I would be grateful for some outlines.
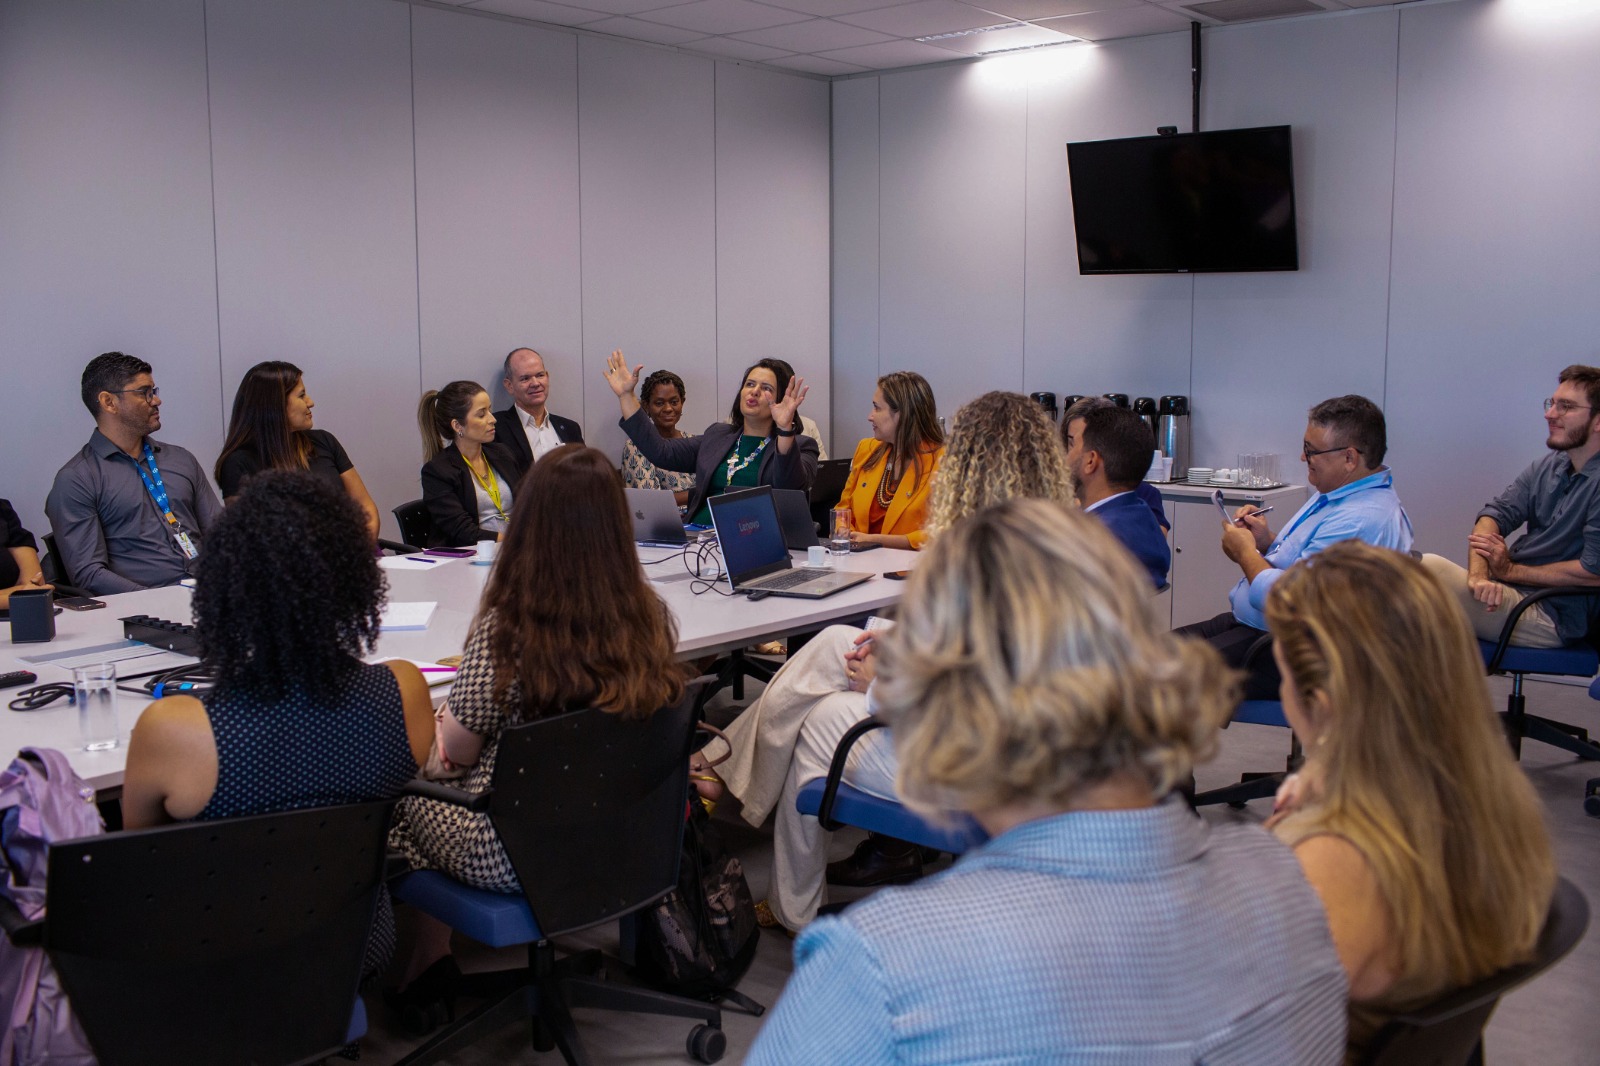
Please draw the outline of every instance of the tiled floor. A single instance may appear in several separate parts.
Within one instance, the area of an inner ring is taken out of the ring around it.
[[[1595,990],[1600,987],[1600,933],[1592,932],[1564,962],[1505,1000],[1489,1026],[1486,1050],[1494,1066],[1592,1066],[1600,1061],[1600,1017]],[[1600,775],[1600,764],[1585,764],[1545,745],[1527,743],[1522,762],[1543,798],[1562,873],[1581,887],[1600,908],[1600,819],[1587,818],[1581,809],[1584,782]],[[595,1062],[637,1065],[690,1063],[684,1049],[688,1022],[580,1010],[577,1015],[581,1032]],[[1287,732],[1269,727],[1236,726],[1225,732],[1220,756],[1197,774],[1200,789],[1234,781],[1242,770],[1279,768],[1287,750]],[[785,937],[763,932],[757,958],[740,987],[746,995],[769,1005],[775,1002],[791,969],[791,942]],[[528,1028],[517,1024],[448,1060],[456,1066],[484,1066],[514,1063],[560,1063],[558,1053],[537,1054],[528,1046]],[[1529,709],[1600,732],[1600,704],[1589,699],[1585,689],[1546,683],[1529,683]],[[753,831],[739,821],[718,819],[728,843],[740,853],[757,899],[765,893],[770,864],[770,830]],[[364,1044],[363,1062],[388,1065],[406,1053],[411,1045],[392,1031],[382,1003],[369,1001],[372,1030]],[[759,1020],[728,1010],[723,1019],[730,1046],[723,1062],[741,1062],[759,1027]],[[457,947],[466,969],[483,969],[515,964],[519,952],[493,953],[464,942]],[[1242,812],[1208,807],[1206,818],[1264,818],[1268,804],[1261,800]],[[615,948],[614,931],[606,930],[571,945]],[[847,831],[836,835],[833,847],[841,857],[851,849],[860,835]],[[1495,681],[1496,698],[1504,699],[1505,683]]]

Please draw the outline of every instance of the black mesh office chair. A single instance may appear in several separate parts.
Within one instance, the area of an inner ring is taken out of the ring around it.
[[[356,993],[384,866],[391,800],[109,834],[54,843],[50,849],[45,919],[28,923],[7,899],[0,917],[13,944],[44,946],[101,1066],[169,1066],[174,1063],[292,1064],[315,1060],[358,1037],[366,1024]]]
[[[41,570],[46,581],[53,585],[56,597],[73,596],[91,596],[88,592],[70,584],[70,576],[59,553],[54,534],[45,534],[42,538],[45,550],[41,563]]]
[[[676,887],[687,799],[687,763],[694,730],[693,699],[687,696],[678,707],[659,711],[644,723],[594,710],[578,711],[510,728],[501,733],[491,791],[475,795],[425,782],[412,783],[411,792],[487,811],[525,893],[509,895],[470,888],[434,870],[407,874],[394,883],[395,897],[490,947],[528,944],[528,966],[498,973],[468,975],[462,992],[488,1000],[401,1061],[403,1066],[437,1062],[513,1021],[534,1015],[534,1045],[544,1051],[557,1044],[569,1065],[589,1062],[570,1013],[575,1006],[693,1018],[701,1023],[689,1033],[689,1050],[702,1062],[717,1061],[725,1047],[719,1008],[711,1004],[599,979],[600,954],[590,951],[557,960],[552,938],[620,918],[649,906]]]
[[[419,551],[431,545],[431,520],[425,500],[417,499],[395,507],[392,512],[396,520],[403,542]]]
[[[1482,1032],[1502,996],[1555,964],[1577,944],[1587,928],[1590,910],[1585,896],[1571,881],[1560,878],[1532,960],[1507,968],[1387,1022],[1373,1039],[1360,1066],[1483,1066]]]

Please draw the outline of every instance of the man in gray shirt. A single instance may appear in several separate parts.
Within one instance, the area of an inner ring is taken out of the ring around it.
[[[1600,586],[1600,368],[1573,364],[1560,373],[1555,394],[1544,402],[1550,454],[1529,466],[1501,495],[1481,510],[1469,539],[1469,562],[1467,570],[1439,556],[1424,556],[1424,565],[1457,593],[1480,639],[1497,640],[1507,613],[1532,589],[1555,586]],[[1556,647],[1585,638],[1595,617],[1594,600],[1572,597],[1543,601],[1525,610],[1513,634],[1511,643],[1531,647]],[[1526,523],[1527,532],[1508,547],[1505,537]]]
[[[46,502],[46,511],[69,582],[96,594],[111,594],[176,583],[193,571],[202,535],[222,511],[210,482],[192,454],[176,445],[158,443],[149,436],[161,427],[159,394],[148,362],[119,352],[109,352],[92,359],[81,376],[81,397],[97,424],[85,447],[58,471]]]

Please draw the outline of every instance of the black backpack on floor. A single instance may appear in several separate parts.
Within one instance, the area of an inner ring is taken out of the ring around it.
[[[758,1016],[766,1009],[733,989],[752,963],[759,940],[754,901],[738,859],[726,850],[699,797],[691,794],[685,825],[677,888],[638,916],[635,970],[640,979],[661,990],[684,996],[726,1002]]]

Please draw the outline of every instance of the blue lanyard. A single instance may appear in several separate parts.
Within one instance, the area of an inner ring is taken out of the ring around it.
[[[146,440],[143,445],[144,458],[149,468],[149,473],[135,461],[135,466],[144,485],[168,523],[174,525],[178,525],[178,520],[171,510],[169,497],[164,487],[151,444]]]

